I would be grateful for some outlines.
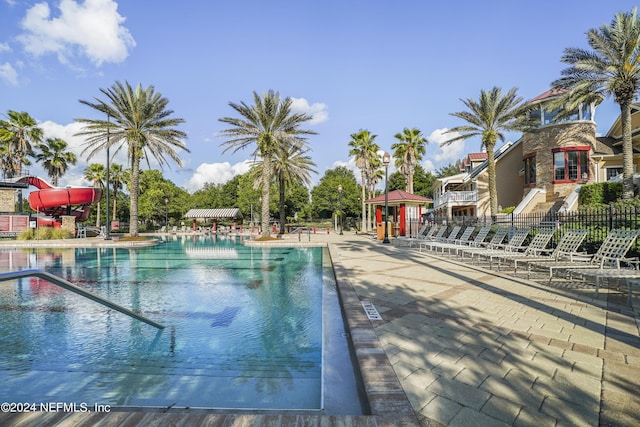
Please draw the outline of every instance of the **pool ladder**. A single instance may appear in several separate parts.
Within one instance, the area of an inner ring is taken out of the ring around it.
[[[30,277],[39,277],[44,279],[51,283],[61,287],[110,308],[120,312],[137,320],[141,321],[159,329],[163,329],[166,327],[137,313],[108,300],[96,295],[73,284],[66,280],[42,270],[31,269],[12,272],[0,273],[0,282],[16,279]]]

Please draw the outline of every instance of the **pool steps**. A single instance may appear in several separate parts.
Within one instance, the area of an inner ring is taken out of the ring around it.
[[[120,312],[137,320],[141,321],[159,329],[163,329],[166,327],[135,312],[110,301],[72,284],[66,280],[42,270],[34,269],[29,269],[14,272],[0,273],[0,282],[5,281],[28,277],[40,277],[56,285],[103,305]]]

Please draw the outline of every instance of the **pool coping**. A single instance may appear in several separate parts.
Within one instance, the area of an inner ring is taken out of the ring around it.
[[[281,413],[249,413],[245,411],[192,411],[179,409],[162,412],[150,410],[133,411],[126,409],[100,413],[93,412],[53,413],[34,412],[28,413],[0,413],[0,425],[13,425],[18,424],[26,426],[54,425],[62,422],[71,425],[92,425],[99,422],[111,425],[146,425],[150,424],[195,425],[205,423],[209,425],[317,425],[392,426],[421,426],[417,416],[385,352],[342,263],[336,245],[326,242],[292,242],[286,240],[263,242],[245,240],[245,244],[260,246],[303,246],[328,247],[334,273],[345,324],[345,329],[350,338],[349,343],[358,368],[369,413],[364,415],[332,415],[301,413],[286,410]],[[95,246],[115,246],[130,247],[123,242],[95,241]],[[33,247],[26,242],[16,245],[11,246]],[[70,241],[77,243],[77,239]]]

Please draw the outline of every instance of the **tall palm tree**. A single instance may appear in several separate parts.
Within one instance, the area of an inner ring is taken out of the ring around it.
[[[426,145],[428,141],[417,128],[404,128],[403,132],[393,135],[399,142],[392,144],[393,156],[396,160],[396,167],[405,175],[406,183],[406,191],[413,194],[413,178],[416,166],[426,152]]]
[[[254,105],[248,105],[244,102],[229,104],[242,118],[225,117],[218,120],[233,127],[222,130],[222,136],[228,139],[221,145],[226,145],[223,153],[231,149],[234,153],[256,143],[256,148],[253,154],[261,159],[262,163],[261,183],[262,201],[261,211],[262,215],[261,222],[262,230],[261,237],[266,238],[270,237],[269,223],[270,215],[269,209],[270,197],[270,188],[274,169],[273,162],[279,151],[286,145],[306,144],[306,139],[300,135],[316,134],[312,131],[299,129],[301,124],[312,119],[310,115],[299,113],[292,114],[291,109],[292,100],[288,97],[282,101],[278,92],[270,90],[261,96],[254,91]]]
[[[151,86],[145,89],[140,84],[134,89],[128,82],[122,83],[118,81],[110,89],[100,89],[106,100],[97,99],[93,102],[82,100],[80,102],[106,115],[106,120],[81,118],[75,120],[86,125],[77,135],[86,137],[86,147],[83,153],[88,151],[88,160],[101,151],[113,148],[112,155],[126,148],[131,169],[130,196],[130,236],[138,236],[138,206],[140,171],[140,162],[144,158],[150,168],[149,158],[154,158],[161,167],[168,164],[166,156],[170,157],[177,165],[182,166],[182,161],[175,149],[179,149],[189,152],[184,141],[186,133],[174,128],[183,123],[183,119],[169,117],[174,111],[166,109],[169,101]]]
[[[478,101],[469,98],[461,100],[468,110],[450,114],[464,120],[469,124],[448,129],[445,133],[460,133],[462,134],[446,141],[440,145],[447,145],[460,140],[465,140],[472,137],[481,136],[482,145],[485,149],[488,157],[488,171],[491,217],[497,215],[498,205],[496,187],[495,160],[494,154],[496,142],[505,140],[503,132],[508,131],[520,131],[528,129],[531,123],[526,113],[528,108],[521,97],[516,96],[517,88],[512,88],[503,97],[501,88],[493,87],[489,92],[482,90]]]
[[[59,138],[47,138],[44,144],[39,145],[40,151],[36,156],[36,160],[42,163],[52,181],[52,186],[58,186],[59,179],[68,169],[70,165],[75,165],[77,161],[77,156],[73,153],[69,151],[66,151],[68,144],[63,140]]]
[[[113,214],[112,216],[113,220],[116,220],[117,206],[117,197],[118,191],[123,189],[125,185],[129,182],[130,174],[130,169],[123,169],[123,166],[118,164],[112,163],[110,166],[110,181],[113,191]]]
[[[360,129],[358,132],[350,135],[351,139],[348,144],[351,148],[348,155],[355,157],[356,166],[361,170],[361,175],[362,195],[361,199],[362,205],[362,232],[368,232],[368,223],[365,213],[365,206],[367,178],[368,170],[371,166],[372,159],[378,158],[378,154],[379,146],[374,141],[377,135],[372,135],[369,130]]]
[[[382,180],[384,176],[383,165],[381,156],[377,155],[370,159],[368,167],[365,175],[368,194],[369,199],[375,197],[375,190],[378,183]],[[372,217],[372,211],[373,207],[370,203],[367,215],[367,224],[374,227]]]
[[[305,146],[298,143],[290,144],[285,143],[277,152],[274,156],[272,164],[274,169],[273,180],[278,184],[279,195],[280,235],[285,232],[286,212],[285,194],[287,185],[291,186],[296,183],[301,183],[308,186],[311,186],[311,172],[317,173],[314,168],[315,164],[306,153],[311,150]],[[257,160],[254,164],[250,171],[251,175],[254,180],[254,188],[260,188],[263,169],[263,164],[262,160]]]
[[[611,24],[586,31],[588,42],[592,49],[566,48],[560,61],[571,65],[562,71],[563,77],[551,83],[555,89],[566,90],[561,99],[568,110],[573,110],[582,102],[588,103],[599,97],[605,98],[611,95],[619,106],[621,114],[623,157],[623,198],[628,199],[634,197],[633,178],[633,154],[631,120],[631,105],[640,88],[640,20],[635,9],[627,13],[617,13]]]
[[[34,156],[33,145],[38,145],[42,142],[43,134],[42,129],[37,126],[37,122],[27,112],[18,112],[9,110],[7,116],[7,120],[0,120],[0,140],[4,143],[8,144],[8,156],[3,162],[5,166],[5,173],[9,176],[18,175],[22,175],[22,164],[29,165],[28,156]]]
[[[95,163],[89,165],[84,168],[84,178],[92,183],[93,187],[98,188],[104,188],[104,181],[106,174],[106,170],[104,165]],[[98,201],[96,208],[96,227],[100,227],[100,201]]]

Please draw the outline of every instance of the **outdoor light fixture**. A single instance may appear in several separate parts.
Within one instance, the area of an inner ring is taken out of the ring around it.
[[[169,200],[168,196],[166,196],[164,197],[165,209],[165,226],[167,233],[168,231],[168,206]]]
[[[111,115],[107,114],[107,133],[106,156],[106,196],[105,223],[105,235],[104,240],[111,240],[110,231],[109,204],[109,197],[110,175],[110,156],[109,152],[110,138],[110,116]]]
[[[384,244],[389,244],[390,242],[388,235],[388,167],[390,163],[390,155],[388,152],[384,152],[382,159],[382,162],[385,167],[385,204],[384,227],[384,238],[382,242]]]
[[[343,235],[343,223],[342,204],[342,194],[343,188],[341,184],[338,187],[339,197],[339,201],[340,221],[340,230],[339,234],[342,235]]]

